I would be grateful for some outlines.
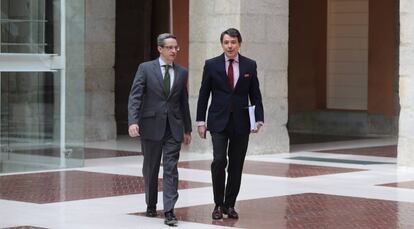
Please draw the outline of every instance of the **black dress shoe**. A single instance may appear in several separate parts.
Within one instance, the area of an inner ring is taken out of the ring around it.
[[[157,215],[157,213],[156,208],[151,207],[147,207],[146,214],[144,214],[148,217],[156,217]]]
[[[212,213],[212,219],[214,220],[218,220],[223,218],[223,212],[221,207],[217,206],[216,205]]]
[[[227,208],[223,208],[223,213],[229,216],[227,217],[229,218],[238,219],[239,217],[238,213],[237,213],[233,207],[229,207]]]
[[[178,221],[175,215],[172,211],[170,211],[165,213],[165,218],[164,223],[169,226],[175,226],[178,222]]]

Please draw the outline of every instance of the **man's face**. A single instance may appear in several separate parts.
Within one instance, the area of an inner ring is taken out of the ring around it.
[[[238,37],[232,37],[226,34],[223,37],[223,39],[221,45],[223,50],[225,54],[229,59],[233,59],[237,56],[240,46],[240,44],[237,38]]]
[[[162,47],[158,46],[158,50],[160,54],[160,56],[163,60],[165,62],[168,64],[171,64],[175,59],[179,50],[179,48],[176,39],[172,38],[169,38],[164,40],[164,44]]]

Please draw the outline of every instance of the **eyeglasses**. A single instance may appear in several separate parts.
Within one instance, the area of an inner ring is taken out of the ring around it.
[[[178,46],[160,46],[163,48],[169,49],[167,50],[170,51],[174,50],[178,52],[179,50],[180,52],[180,47]]]

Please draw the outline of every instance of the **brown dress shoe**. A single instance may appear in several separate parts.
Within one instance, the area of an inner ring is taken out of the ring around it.
[[[223,213],[222,209],[218,206],[215,206],[215,207],[212,213],[212,219],[214,220],[218,220],[223,218]]]
[[[223,208],[223,213],[229,216],[228,217],[228,218],[237,219],[239,218],[239,215],[238,214],[233,207],[229,207],[227,208]]]

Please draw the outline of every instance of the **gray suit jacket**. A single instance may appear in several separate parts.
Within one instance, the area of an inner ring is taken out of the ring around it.
[[[140,134],[142,139],[155,140],[160,140],[163,138],[168,120],[172,134],[175,140],[182,141],[184,133],[191,133],[191,120],[188,99],[188,90],[187,86],[188,80],[188,71],[184,68],[176,64],[173,65],[175,75],[173,85],[168,96],[164,96],[163,83],[163,78],[158,58],[151,61],[145,62],[139,65],[130,93],[128,107],[128,119],[129,125],[134,124],[138,124],[140,129]]]

